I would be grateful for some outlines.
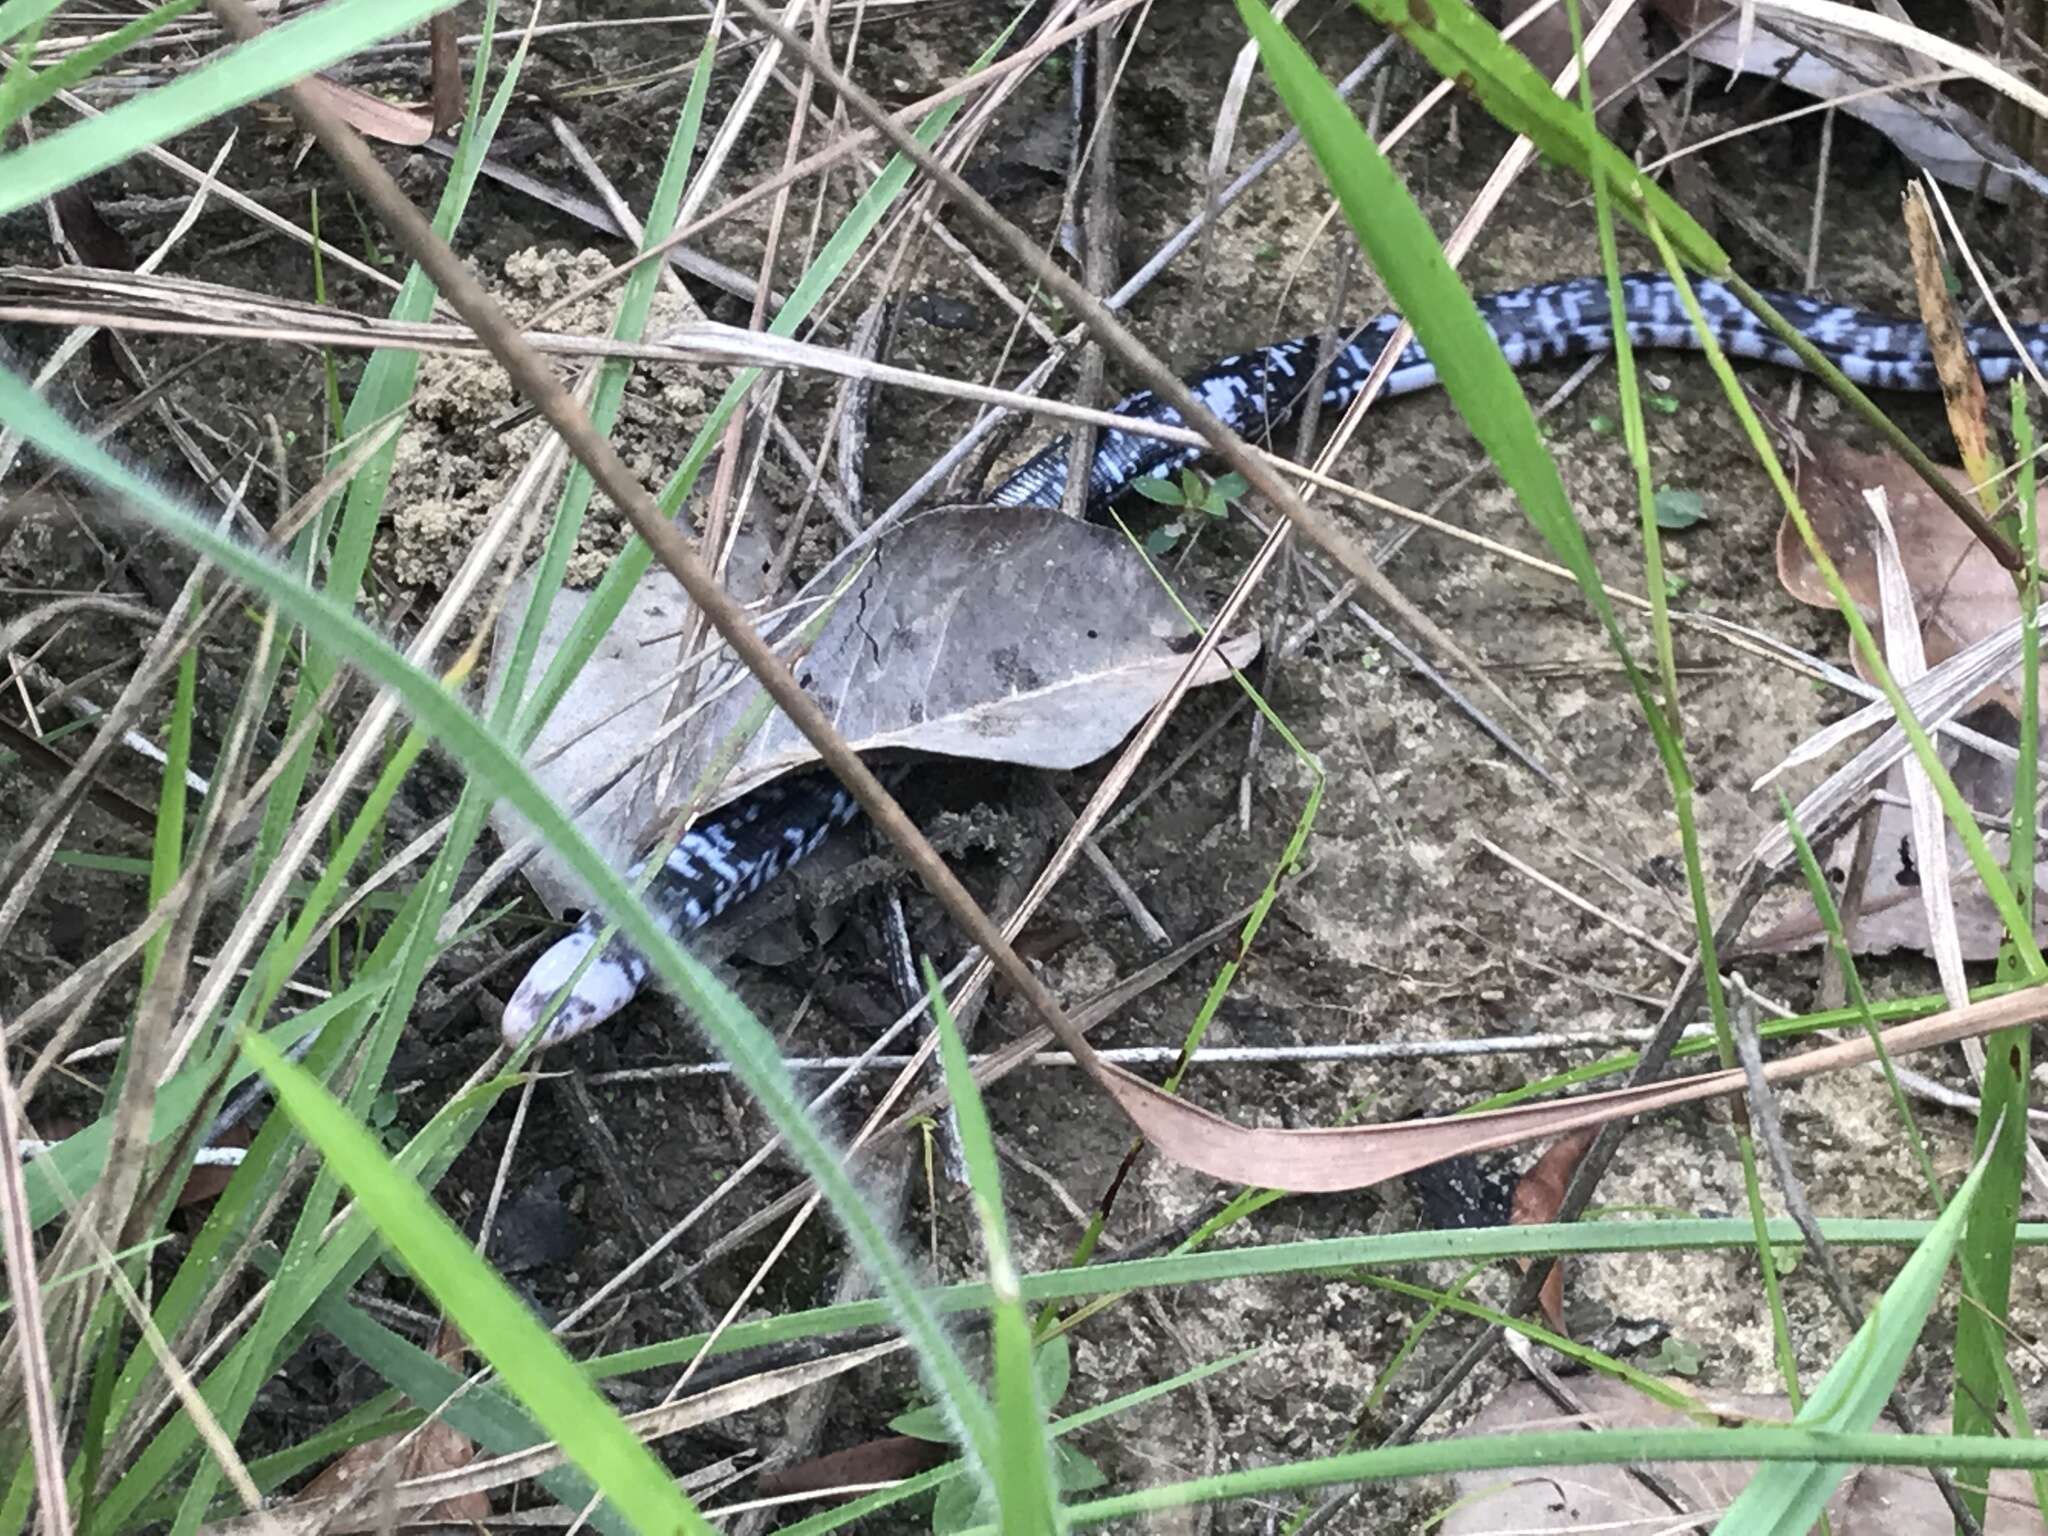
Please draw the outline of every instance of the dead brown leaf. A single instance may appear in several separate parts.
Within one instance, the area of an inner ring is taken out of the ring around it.
[[[868,1442],[761,1474],[757,1481],[757,1492],[765,1498],[824,1493],[843,1488],[860,1488],[902,1480],[938,1466],[953,1453],[947,1445],[906,1436],[892,1436]]]
[[[1601,126],[1608,129],[1635,97],[1648,65],[1647,35],[1641,13],[1629,16],[1589,64],[1589,76]],[[1549,81],[1557,79],[1574,57],[1574,43],[1568,14],[1563,5],[1553,4],[1513,36],[1514,43]],[[1504,28],[1548,0],[1505,0],[1501,21]],[[1590,32],[1606,9],[1606,0],[1593,0],[1580,6],[1583,30]]]
[[[1668,1531],[1684,1529],[1670,1508],[1622,1465],[1474,1471],[1455,1475],[1457,1501],[1440,1528],[1445,1536],[1481,1536],[1593,1529]],[[1608,1377],[1573,1377],[1570,1386],[1584,1413],[1567,1415],[1533,1382],[1506,1387],[1461,1433],[1467,1435],[1524,1433],[1576,1426],[1605,1429],[1656,1429],[1686,1427],[1685,1416]],[[1827,1509],[1835,1536],[1931,1536],[1954,1529],[1949,1511],[1924,1469],[1899,1467],[1863,1467],[1850,1472]],[[1757,1469],[1746,1463],[1696,1463],[1658,1467],[1659,1480],[1692,1512],[1712,1519],[1740,1493]],[[2002,1470],[1991,1473],[1986,1536],[2042,1536],[2048,1528],[2033,1505],[2026,1473]],[[1732,1422],[1788,1423],[1794,1414],[1784,1397],[1744,1394],[1710,1403]],[[1922,1433],[1946,1433],[1945,1424],[1922,1424]],[[1877,1427],[1888,1433],[1897,1429],[1888,1420]]]
[[[1107,1091],[1141,1134],[1163,1155],[1214,1178],[1301,1193],[1331,1193],[1367,1187],[1461,1154],[1476,1155],[1689,1103],[1746,1091],[1745,1073],[1736,1069],[1484,1113],[1366,1126],[1290,1130],[1238,1125],[1161,1089],[1100,1057],[1078,1033],[1066,1043],[1085,1072]],[[1884,1050],[1893,1057],[1952,1043],[2048,1017],[2048,988],[2038,988],[1976,1003],[1879,1032]],[[1770,1061],[1764,1075],[1773,1083],[1793,1081],[1875,1060],[1875,1049],[1868,1036]]]
[[[405,1435],[384,1436],[351,1449],[316,1476],[298,1496],[300,1501],[324,1501],[355,1493],[364,1479],[374,1476],[381,1488],[395,1488],[399,1483],[467,1467],[476,1458],[476,1443],[438,1418],[416,1429],[400,1454],[385,1462],[386,1457]],[[482,1524],[490,1519],[491,1507],[488,1492],[472,1491],[452,1496],[408,1516],[408,1523]],[[452,1325],[444,1324],[434,1350],[437,1358],[459,1371],[464,1367],[465,1344]]]
[[[1917,612],[1921,615],[1928,666],[1935,667],[1958,651],[2017,622],[2020,608],[2013,578],[1955,514],[1930,491],[1908,465],[1888,454],[1866,454],[1824,439],[1808,443],[1796,457],[1798,494],[1819,540],[1863,615],[1874,622],[1879,610],[1874,524],[1863,493],[1871,488],[1884,491]],[[1788,593],[1803,604],[1832,609],[1835,604],[1790,518],[1780,525],[1777,541],[1778,573]],[[1983,696],[2018,714],[2017,674]],[[1942,471],[1966,491],[1974,483],[1963,470]]]
[[[301,87],[314,93],[325,110],[341,118],[366,137],[408,147],[425,143],[435,133],[431,109],[391,102],[354,88],[341,85],[315,76],[299,82]]]
[[[1598,1133],[1589,1128],[1564,1136],[1546,1150],[1517,1183],[1511,1202],[1510,1225],[1544,1225],[1556,1219],[1573,1175]],[[1563,1313],[1563,1261],[1552,1263],[1539,1297],[1544,1314],[1556,1334],[1569,1336]],[[1526,1273],[1531,1260],[1517,1260],[1519,1267]]]

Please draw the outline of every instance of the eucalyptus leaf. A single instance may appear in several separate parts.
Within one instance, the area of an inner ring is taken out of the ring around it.
[[[797,677],[858,751],[898,750],[1069,771],[1111,751],[1167,691],[1197,640],[1173,598],[1121,533],[1036,508],[951,508],[928,511],[828,566],[787,606],[775,636],[779,649],[801,651]],[[570,801],[635,759],[662,725],[687,601],[671,575],[650,571],[574,691],[535,741],[528,762],[546,788]],[[709,705],[679,732],[667,785],[650,773],[630,773],[579,817],[579,823],[616,864],[628,862],[640,832],[668,812],[728,744],[740,739],[762,696],[753,678],[724,667],[698,688]],[[817,758],[809,742],[780,711],[773,711],[702,808],[707,811]],[[1257,653],[1258,635],[1248,632],[1229,640],[1196,681],[1219,682]],[[538,859],[537,889],[562,906],[589,904],[559,866]],[[569,628],[578,597],[564,593],[542,639],[542,657]],[[493,814],[502,836],[523,836],[521,819],[505,809]],[[515,633],[522,616],[516,594],[500,630]]]

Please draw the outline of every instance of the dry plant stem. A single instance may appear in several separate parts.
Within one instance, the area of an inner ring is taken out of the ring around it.
[[[218,612],[223,597],[218,593],[196,623],[185,618],[209,568],[201,564],[189,575],[118,697],[101,718],[102,723],[64,783],[37,812],[14,845],[0,871],[0,948],[4,947],[77,807],[86,787],[103,761],[128,731],[154,687],[166,676],[186,647],[195,644],[211,614]]]
[[[1859,417],[1872,426],[1946,506],[1957,515],[2004,568],[2017,573],[2025,567],[2019,551],[1989,521],[1970,495],[1956,486],[1937,464],[1858,387],[1824,356],[1814,344],[1776,313],[1746,281],[1732,272],[1716,275],[1721,284],[1837,394]]]
[[[232,130],[217,152],[197,191],[188,200],[171,230],[136,267],[136,271],[146,273],[157,270],[202,213],[220,167],[236,143],[237,133]],[[83,326],[61,341],[38,371],[32,386],[39,394],[98,333]],[[25,440],[21,433],[12,428],[0,428],[0,482],[4,482]],[[148,390],[153,410],[161,404],[162,393]]]
[[[1116,105],[1111,53],[1116,27],[1112,22],[1077,42],[1076,65],[1089,61],[1084,83],[1093,87],[1094,131],[1081,142],[1082,163],[1075,170],[1086,183],[1084,282],[1093,294],[1107,294],[1114,286],[1116,245],[1120,226],[1114,199]],[[1067,479],[1061,510],[1069,517],[1083,517],[1097,434],[1092,428],[1075,432],[1069,445]],[[1074,392],[1081,402],[1093,405],[1103,397],[1104,357],[1099,345],[1084,342]]]
[[[642,262],[655,259],[774,194],[780,187],[830,169],[864,149],[878,137],[894,137],[871,127],[858,129],[792,167],[753,186],[701,218],[691,218],[695,208],[687,207],[678,214],[677,229],[655,246],[612,268],[603,276],[568,293],[535,320],[537,325],[608,285],[621,281]],[[946,103],[990,89],[1031,70],[1063,44],[1121,14],[1147,4],[1151,0],[1111,0],[1084,19],[1038,39],[1014,55],[900,110],[886,119],[891,127],[913,124]],[[793,35],[770,24],[769,29],[783,43],[793,42]]]
[[[37,1484],[40,1523],[47,1536],[68,1536],[71,1526],[63,1442],[43,1316],[34,1237],[30,1224],[19,1132],[24,1122],[8,1065],[4,1022],[0,1022],[0,1224],[4,1224],[5,1269],[14,1306],[10,1374],[17,1370],[23,1380],[23,1394]]]
[[[713,575],[722,580],[728,562],[718,555],[726,543],[738,469],[747,446],[748,412],[735,409],[726,426],[702,520],[701,548],[714,554]],[[785,182],[772,197],[758,268],[759,282],[747,329],[761,331],[767,318],[765,296],[779,258],[792,185]],[[799,76],[783,159],[785,171],[798,157],[815,83],[814,73],[806,67]],[[699,673],[687,671],[672,692],[663,717],[670,720],[690,708],[697,692]],[[707,616],[695,606],[686,616],[678,643],[678,656],[693,654],[703,641]],[[670,805],[677,763],[673,753],[665,755],[654,776],[654,804]],[[813,42],[822,48],[829,7],[822,2],[813,9]],[[776,416],[780,378],[771,385],[770,398],[758,403],[764,420]],[[783,16],[793,22],[806,0],[791,0]],[[757,433],[752,464],[758,469],[765,440]],[[763,52],[771,59],[777,50],[771,47]],[[739,504],[744,509],[750,504],[744,497]]]
[[[946,192],[952,201],[969,211],[1035,278],[1082,318],[1091,332],[1204,439],[1206,443],[1294,525],[1341,564],[1369,590],[1522,719],[1527,716],[1471,657],[1379,573],[1366,551],[1326,517],[1306,506],[1267,461],[1208,411],[1185,384],[1139,342],[1105,306],[1041,252],[1035,244],[923,146],[860,88],[824,61],[814,61],[822,77]],[[780,28],[759,0],[738,0],[762,26],[781,33],[793,48],[801,44]]]
[[[917,478],[881,516],[884,523],[914,508],[1008,417],[1008,411],[985,412]],[[1205,209],[1180,227],[1104,304],[1114,313],[1124,308],[1207,230],[1211,216]],[[1292,128],[1261,153],[1217,199],[1217,214],[1229,208],[1300,142],[1300,129]],[[1378,46],[1337,87],[1340,98],[1346,99],[1377,70],[1398,39],[1389,39]],[[1029,395],[1041,387],[1068,355],[1070,341],[1055,339],[1053,351],[1019,384],[1017,393]]]

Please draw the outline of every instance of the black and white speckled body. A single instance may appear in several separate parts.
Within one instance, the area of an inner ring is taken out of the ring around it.
[[[1789,293],[1769,292],[1763,296],[1858,385],[1923,393],[1940,388],[1921,323]],[[1610,300],[1603,280],[1585,277],[1481,297],[1477,304],[1510,366],[1519,369],[1602,354],[1612,347]],[[1257,439],[1287,423],[1305,403],[1321,342],[1309,335],[1220,360],[1186,382],[1205,406],[1243,436]],[[1098,515],[1135,480],[1148,474],[1164,478],[1203,455],[1200,449],[1123,431],[1104,431],[1090,465],[1089,508]],[[1621,279],[1629,340],[1642,348],[1697,349],[1700,344],[1668,275],[1632,274]],[[1703,279],[1694,290],[1717,341],[1731,355],[1798,369],[1799,360],[1720,284]],[[1337,352],[1324,379],[1324,408],[1343,409],[1356,397],[1399,324],[1391,313],[1368,322]],[[1001,505],[1059,506],[1065,489],[1067,446],[1064,439],[1039,452],[998,486],[989,499]],[[2003,383],[2023,366],[2002,330],[1978,325],[1965,333],[1987,384]],[[1391,370],[1383,393],[1396,397],[1437,387],[1438,372],[1418,344],[1411,342]],[[1130,395],[1113,407],[1116,414],[1174,426],[1183,425],[1179,412],[1148,391]],[[2037,364],[2048,365],[2048,325],[2015,328]]]
[[[725,807],[690,831],[646,889],[646,899],[679,936],[692,932],[803,859],[859,813],[856,804],[832,779],[814,774],[779,780]],[[1788,293],[1767,293],[1765,298],[1856,383],[1875,388],[1926,392],[1940,388],[1920,323]],[[1478,304],[1508,363],[1518,369],[1594,355],[1612,347],[1610,302],[1603,280],[1586,277],[1482,297]],[[1289,421],[1304,404],[1322,343],[1310,335],[1214,362],[1187,382],[1197,397],[1237,433],[1258,440]],[[1114,429],[1100,434],[1089,472],[1089,513],[1097,517],[1142,475],[1168,476],[1201,456],[1200,449]],[[587,1032],[624,1005],[647,979],[645,958],[615,940],[590,966],[548,1026],[548,1044]],[[1668,276],[1642,273],[1622,279],[1625,323],[1632,343],[1643,348],[1694,349],[1700,344]],[[544,955],[523,981],[504,1017],[506,1039],[522,1040],[591,949],[601,931],[594,917]],[[1797,369],[1799,360],[1719,284],[1703,280],[1696,293],[1718,343],[1731,355]],[[1399,322],[1388,314],[1364,324],[1337,353],[1324,379],[1323,406],[1341,410],[1357,396]],[[1001,483],[987,498],[1000,505],[1058,507],[1066,484],[1067,443],[1064,438],[1040,451]],[[2002,331],[1980,325],[1965,333],[1986,383],[1999,384],[2019,372],[2023,363]],[[1438,371],[1413,342],[1396,361],[1384,392],[1393,397],[1436,387]],[[1165,425],[1182,425],[1180,413],[1146,391],[1118,402],[1116,414]],[[2037,364],[2048,367],[2048,324],[2017,327],[2019,340]]]
[[[850,794],[828,775],[813,773],[786,777],[756,789],[684,831],[644,889],[644,899],[657,917],[679,936],[699,929],[815,852],[832,832],[852,821],[860,809]],[[609,1017],[634,996],[650,974],[648,961],[616,936],[590,965],[550,1020],[541,1043],[550,1044],[583,1034]],[[523,1039],[598,942],[602,927],[594,914],[544,954],[528,972],[507,1008],[503,1028],[508,1042]],[[644,859],[628,870],[628,883],[636,886],[647,869]]]

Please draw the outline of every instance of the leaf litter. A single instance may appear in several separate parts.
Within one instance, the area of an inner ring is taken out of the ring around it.
[[[1823,440],[1800,445],[1798,490],[1816,534],[1884,650],[1879,524],[1871,500],[1879,500],[1887,513],[1928,670],[2015,635],[2022,613],[2012,577],[1964,523],[1899,459]],[[1920,866],[1930,860],[1915,848],[1908,762],[1903,757],[1888,766],[1859,835],[1872,841],[1865,877],[1855,892],[1845,889],[1855,858],[1855,839],[1838,839],[1822,861],[1856,915],[1849,938],[1856,954],[1933,950]],[[1946,733],[1936,738],[1941,760],[1981,823],[1995,857],[2005,856],[2004,824],[2012,809],[2014,762]],[[1951,898],[1962,960],[1995,961],[2004,929],[1952,829],[1944,829]],[[2018,671],[2000,669],[1953,711],[1978,738],[2010,748],[2016,745],[2021,682]],[[1802,892],[1744,947],[1749,952],[1780,953],[1813,947],[1826,939],[1818,917]],[[1780,579],[1790,595],[1809,606],[1835,608],[1811,556],[1788,519],[1779,529],[1776,554]],[[1946,470],[1960,487],[1972,482],[1961,470]],[[1859,655],[1853,658],[1858,674],[1870,679]],[[2048,940],[2048,921],[2042,922],[2037,935]]]
[[[1114,745],[1169,685],[1186,658],[1186,621],[1153,622],[1166,602],[1145,565],[1115,535],[1045,513],[1005,510],[995,516],[948,510],[925,515],[828,567],[806,590],[833,600],[802,661],[800,678],[834,706],[840,728],[859,748],[922,748],[931,741],[992,760],[1052,767],[1080,763]],[[1301,1193],[1351,1190],[1377,1184],[1454,1157],[1495,1150],[1746,1089],[1742,1072],[1721,1072],[1482,1114],[1302,1131],[1242,1126],[1196,1106],[1101,1058],[1078,1033],[1064,1044],[1158,1153],[1211,1177]],[[2037,1017],[2048,1000],[2029,994],[1971,1005],[1884,1032],[1883,1044],[1894,1055],[1967,1039]],[[704,803],[708,808],[809,758],[771,724],[742,752],[736,772]],[[1873,1059],[1870,1040],[1860,1038],[1775,1061],[1766,1070],[1773,1081],[1792,1081]],[[625,666],[635,709],[666,697],[666,651],[652,676]],[[1076,597],[1121,563],[1128,567],[1099,620]],[[681,614],[673,590],[650,600],[647,631],[675,635]],[[694,728],[698,747],[721,743],[716,712]],[[1129,646],[1124,669],[1104,664],[1112,638]],[[612,749],[637,751],[645,731],[618,738]],[[613,810],[609,827],[632,826],[636,816]],[[743,714],[748,702],[738,697],[714,707]]]
[[[1624,1464],[1576,1467],[1490,1470],[1454,1474],[1457,1501],[1440,1528],[1447,1536],[1484,1536],[1591,1529],[1692,1530]],[[1534,1432],[1574,1426],[1605,1430],[1653,1430],[1689,1427],[1684,1414],[1610,1378],[1588,1375],[1571,1377],[1569,1387],[1581,1411],[1563,1414],[1552,1397],[1534,1382],[1505,1387],[1460,1433],[1469,1436]],[[1882,1533],[1949,1531],[1954,1520],[1924,1468],[1864,1466],[1847,1475],[1826,1513],[1835,1536],[1877,1536]],[[1657,1476],[1702,1523],[1728,1507],[1758,1471],[1756,1464],[1699,1462],[1661,1465]],[[1984,1529],[1993,1536],[2038,1536],[2046,1529],[2023,1471],[1999,1470],[1989,1474],[1990,1506]],[[1787,1398],[1767,1393],[1703,1397],[1725,1424],[1762,1427],[1790,1425],[1795,1413]],[[1925,1424],[1922,1432],[1945,1433],[1946,1424]],[[1897,1428],[1886,1418],[1877,1427],[1889,1433]]]
[[[823,621],[801,646],[798,677],[811,695],[831,702],[834,724],[857,750],[909,752],[1062,771],[1083,766],[1113,749],[1169,689],[1195,643],[1188,620],[1121,534],[1038,509],[932,510],[833,562],[782,608],[784,634]],[[680,723],[670,761],[650,759],[640,771],[619,774],[662,732],[688,602],[674,578],[658,569],[645,576],[580,680],[534,744],[528,761],[549,791],[567,803],[594,784],[618,781],[579,818],[583,829],[618,863],[636,855],[641,834],[674,807],[661,782],[683,796],[743,729],[760,691],[727,664],[699,693],[707,707]],[[816,759],[816,752],[786,716],[775,710],[696,808],[707,812]],[[528,868],[551,908],[587,906],[567,872],[542,852]],[[537,682],[588,597],[564,591],[551,611],[533,676]],[[1231,637],[1198,682],[1218,682],[1257,654],[1258,635]],[[507,649],[531,599],[531,583],[522,580],[499,623],[498,645]],[[507,842],[523,840],[529,831],[510,811],[498,810],[492,820]]]

